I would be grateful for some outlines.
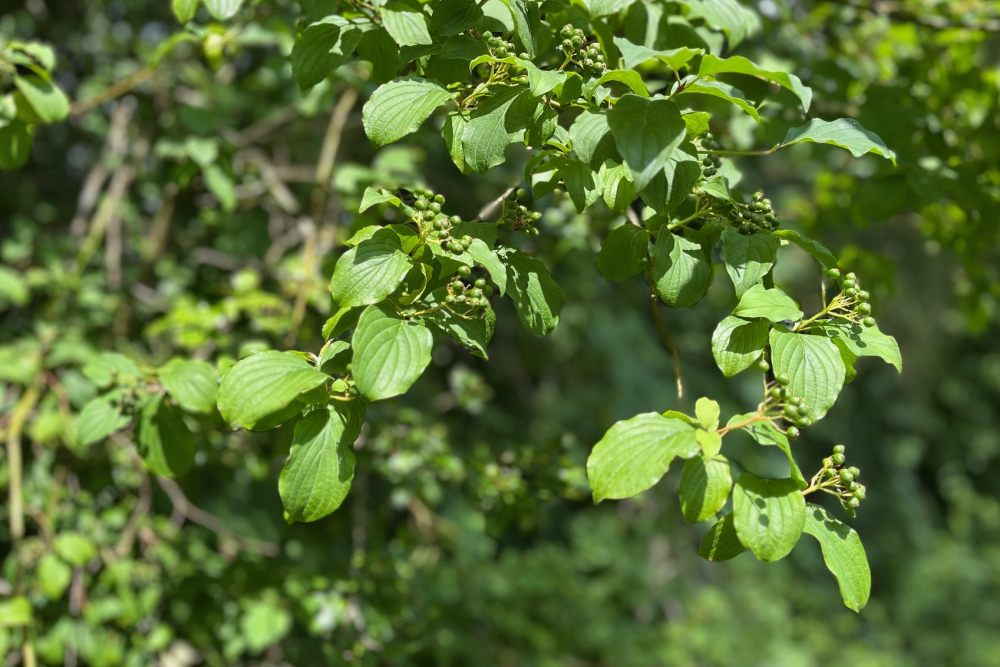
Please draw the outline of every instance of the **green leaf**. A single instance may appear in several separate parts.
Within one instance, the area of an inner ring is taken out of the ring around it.
[[[211,164],[203,168],[203,174],[206,187],[215,197],[225,211],[231,212],[235,210],[237,205],[238,201],[235,185],[231,177],[217,164]]]
[[[440,53],[440,58],[471,61],[483,55],[487,55],[489,51],[487,46],[483,40],[476,39],[466,34],[449,37],[442,46]]]
[[[806,237],[793,230],[785,229],[781,229],[772,233],[778,237],[784,239],[799,246],[820,262],[827,268],[837,268],[838,264],[836,257],[824,246],[820,243]]]
[[[624,61],[624,68],[629,69],[634,69],[639,65],[655,59],[665,64],[672,70],[676,72],[684,68],[689,61],[696,56],[704,53],[703,49],[693,49],[684,47],[668,50],[657,50],[643,46],[634,44],[626,39],[619,37],[615,37],[614,42],[622,54]]]
[[[691,111],[683,111],[682,115],[686,128],[686,139],[690,141],[702,135],[710,129],[710,114],[705,112]]]
[[[26,626],[30,624],[32,616],[32,608],[28,599],[22,595],[17,595],[0,599],[0,627],[5,628]]]
[[[322,330],[323,337],[327,340],[335,338],[356,325],[361,313],[365,307],[355,306],[339,308],[325,323]]]
[[[397,2],[385,6],[381,10],[381,17],[385,28],[399,46],[433,45],[433,41],[429,33],[426,17],[422,11],[416,10]]]
[[[858,613],[866,604],[870,595],[871,581],[870,571],[864,548],[856,531],[835,518],[825,509],[809,502],[806,507],[806,516],[803,532],[811,535],[819,541],[824,560],[828,568],[837,578],[844,605]]]
[[[718,455],[708,460],[702,455],[691,457],[685,462],[679,486],[679,496],[683,515],[686,522],[692,524],[707,520],[720,511],[724,505],[732,487],[732,480],[728,461],[724,456]]]
[[[80,444],[86,446],[102,440],[131,422],[131,417],[123,414],[121,404],[121,392],[112,392],[112,393],[93,399],[84,406],[78,418],[77,429]]]
[[[365,403],[360,399],[348,403],[338,402],[331,406],[324,406],[309,413],[295,425],[289,456],[282,469],[278,482],[279,493],[289,523],[315,521],[328,515],[340,506],[348,493],[354,476],[355,458],[351,446],[359,435],[365,412]]]
[[[701,244],[684,236],[676,236],[663,227],[657,237],[653,267],[653,278],[657,295],[670,307],[684,307],[694,305],[704,296],[712,282],[713,272]]]
[[[536,66],[531,61],[520,59],[516,59],[517,64],[526,70],[529,78],[529,91],[533,96],[540,97],[550,92],[555,88],[565,82],[567,78],[567,72],[560,70],[547,70],[541,69]]]
[[[147,468],[155,474],[170,477],[177,477],[186,473],[194,463],[194,442],[190,431],[184,422],[181,411],[165,401],[161,393],[147,401],[141,411],[137,425],[137,438],[138,450]]]
[[[610,82],[618,82],[623,84],[629,88],[633,93],[645,98],[649,98],[649,92],[640,74],[631,70],[609,70],[604,73],[597,82],[597,86]]]
[[[727,514],[710,529],[703,540],[698,552],[701,557],[712,562],[720,562],[731,559],[741,554],[746,548],[740,541],[734,526],[733,514]]]
[[[860,157],[868,153],[875,153],[896,163],[896,156],[876,134],[865,129],[856,119],[842,118],[832,121],[825,121],[821,119],[812,119],[804,126],[790,129],[782,142],[782,146],[805,142],[810,142],[834,145],[849,150],[854,157]]]
[[[41,122],[48,123],[54,123],[65,119],[69,111],[69,100],[63,91],[52,83],[35,75],[14,75],[14,83],[31,107]]]
[[[635,199],[637,194],[633,185],[630,180],[628,169],[623,163],[609,169],[602,163],[601,168],[603,173],[602,177],[604,184],[602,195],[605,203],[611,210],[622,214]]]
[[[809,417],[814,420],[821,419],[835,402],[844,382],[846,370],[842,357],[836,345],[826,337],[793,333],[779,327],[772,329],[770,336],[772,368],[776,375],[787,373],[791,379],[787,388],[792,396],[802,397],[810,409]]]
[[[707,458],[711,458],[715,456],[721,451],[722,441],[721,436],[715,431],[711,432],[699,429],[696,433],[696,438],[702,451],[702,455]]]
[[[794,459],[789,442],[786,436],[778,430],[770,420],[763,420],[750,421],[758,416],[755,412],[739,415],[734,415],[729,421],[727,426],[732,427],[738,424],[746,424],[740,428],[753,438],[758,444],[769,446],[777,446],[787,457],[790,467],[790,477],[803,489],[807,488],[808,484]]]
[[[684,139],[687,130],[679,110],[674,103],[664,99],[650,100],[631,93],[621,97],[607,114],[609,126],[617,147],[632,175],[632,180],[637,190],[641,192],[655,175],[663,169],[671,155]]]
[[[708,431],[713,431],[718,428],[720,409],[719,405],[716,401],[703,397],[696,400],[695,410],[695,414],[702,428]]]
[[[645,413],[614,424],[595,446],[587,462],[587,471],[595,502],[608,498],[617,499],[632,497],[653,486],[667,471],[674,457],[689,458],[701,452],[693,428],[680,419],[668,418],[656,413]]]
[[[712,336],[712,351],[714,359],[725,377],[731,377],[749,367],[760,359],[768,342],[769,323],[763,318],[749,321],[733,316],[728,316],[718,324]]]
[[[56,553],[65,561],[75,567],[84,567],[98,554],[97,550],[91,539],[78,532],[68,531],[57,534],[53,545]]]
[[[509,7],[514,26],[514,31],[529,58],[535,58],[538,47],[539,35],[541,28],[541,18],[538,4],[531,0],[500,0]]]
[[[38,563],[37,574],[40,587],[47,597],[53,600],[60,598],[68,587],[72,579],[72,569],[53,553],[46,553]]]
[[[781,322],[786,320],[797,321],[803,317],[803,313],[793,299],[787,296],[778,288],[766,288],[759,284],[754,284],[743,295],[733,314],[746,319],[765,318],[773,322]]]
[[[687,18],[703,18],[710,27],[724,32],[729,38],[730,48],[734,48],[747,37],[760,30],[760,23],[759,19],[754,11],[741,5],[737,0],[683,0],[683,4],[688,5],[690,12]]]
[[[33,139],[28,124],[15,120],[5,127],[0,127],[0,168],[7,170],[15,169],[25,164],[30,154]]]
[[[453,98],[455,94],[435,83],[421,77],[409,76],[397,79],[379,87],[364,106],[362,112],[362,118],[366,133],[371,141],[377,146],[389,144],[417,130],[437,107]]]
[[[739,299],[753,286],[758,284],[774,265],[780,244],[780,240],[767,231],[744,235],[733,227],[727,227],[723,233],[722,237],[726,268],[735,286],[736,295]]]
[[[586,110],[575,119],[569,130],[569,135],[573,151],[579,159],[593,168],[597,168],[614,155],[616,150],[614,138],[609,129],[607,112],[603,110]]]
[[[594,171],[590,166],[578,160],[556,156],[551,161],[552,166],[556,167],[570,197],[578,212],[582,212],[600,198],[604,188],[604,184],[599,173]]]
[[[218,20],[225,20],[230,18],[235,15],[243,3],[243,0],[204,0],[204,3],[213,17]]]
[[[729,202],[735,202],[730,192],[727,180],[724,176],[714,176],[711,180],[704,182],[698,187],[698,191],[703,194],[710,196],[714,198]]]
[[[94,357],[83,366],[82,371],[85,376],[91,380],[99,387],[107,387],[121,379],[139,378],[142,374],[138,366],[129,358],[117,353],[103,352]]]
[[[805,520],[805,503],[798,484],[792,479],[762,480],[749,473],[743,473],[738,479],[733,493],[734,507],[734,525],[741,543],[750,548],[759,560],[771,562],[779,560],[788,554],[796,544],[801,534]]]
[[[804,110],[808,112],[812,96],[811,89],[803,85],[800,79],[793,74],[765,70],[749,60],[741,56],[735,56],[723,59],[710,54],[704,56],[701,62],[699,70],[699,76],[705,76],[726,73],[732,73],[750,75],[767,81],[776,83],[793,92],[800,100]]]
[[[353,374],[359,390],[371,401],[386,399],[406,392],[422,373],[430,361],[433,342],[430,330],[421,322],[403,318],[391,305],[385,303],[368,307],[362,314],[352,340],[354,349]]]
[[[849,350],[855,357],[870,356],[878,357],[891,364],[901,373],[902,367],[902,359],[898,345],[894,337],[885,334],[880,331],[877,324],[871,327],[865,327],[859,324],[835,320],[821,322],[813,325],[812,329],[821,333],[831,339],[839,347]]]
[[[462,137],[463,151],[466,162],[474,172],[482,173],[505,161],[505,150],[517,132],[525,129],[534,117],[539,100],[526,89],[519,87],[501,87],[488,97],[482,98],[477,107],[469,116]]]
[[[201,0],[172,0],[172,9],[175,16],[180,23],[186,23],[192,20],[195,16]]]
[[[226,422],[234,428],[244,428],[250,430],[265,430],[273,427],[293,416],[295,409],[302,406],[295,400],[303,394],[329,381],[330,377],[314,368],[305,358],[294,352],[263,351],[252,355],[240,361],[227,371],[220,385],[218,395],[218,408]]]
[[[292,72],[298,86],[302,90],[308,90],[324,79],[349,58],[361,40],[362,34],[357,24],[359,20],[349,20],[334,14],[311,24],[305,28],[296,40],[290,56]]]
[[[658,172],[639,194],[645,203],[658,213],[665,214],[673,210],[683,203],[691,193],[693,188],[701,177],[701,165],[695,148],[690,144],[682,144],[668,159],[662,171]]]
[[[377,190],[368,186],[363,194],[362,200],[359,209],[359,213],[379,204],[388,202],[395,206],[399,206],[401,202],[398,196],[386,190]],[[353,243],[349,241],[346,245],[357,245],[357,243]],[[372,225],[376,228],[372,231],[377,231],[378,225]]]
[[[462,139],[467,123],[466,118],[457,112],[448,113],[442,132],[446,147],[452,160],[455,165],[463,174],[467,174],[471,173],[471,168],[465,160],[465,154]]]
[[[459,35],[475,25],[484,15],[476,0],[441,0],[433,5],[433,12],[430,22],[430,32],[435,35],[449,36],[454,35]]]
[[[218,386],[218,379],[214,367],[207,362],[199,360],[188,360],[175,358],[160,368],[157,374],[160,382],[181,407],[192,412],[209,413],[215,409]]]
[[[383,229],[345,253],[338,259],[330,285],[331,293],[335,302],[342,308],[376,303],[388,297],[397,287],[412,267],[412,260],[403,250],[398,236],[391,229]]]
[[[513,301],[522,325],[530,332],[536,335],[548,335],[558,324],[562,292],[541,261],[531,257],[519,250],[511,248],[503,248],[496,251],[507,268],[507,281],[510,296]]]
[[[329,375],[346,372],[346,365],[350,362],[352,355],[350,352],[350,343],[342,340],[332,340],[323,347],[317,361],[316,366],[320,371]]]
[[[595,19],[616,14],[627,7],[632,4],[635,0],[583,0],[583,4],[587,7],[590,18]]]
[[[474,238],[466,252],[472,258],[475,263],[483,265],[490,275],[491,280],[495,283],[501,296],[505,295],[507,283],[507,269],[498,256],[482,238]],[[457,231],[454,227],[452,233],[459,238],[464,235],[463,230],[460,225]]]
[[[681,94],[701,94],[716,97],[727,101],[737,106],[759,122],[760,118],[757,110],[738,88],[722,82],[711,80],[701,80],[684,87]]]
[[[598,257],[598,267],[603,277],[607,280],[621,280],[631,277],[641,270],[643,261],[646,257],[649,240],[649,232],[643,228],[630,224],[626,224],[613,230],[602,245]]]
[[[475,317],[468,319],[455,315],[444,309],[433,311],[425,316],[427,321],[433,324],[468,349],[476,356],[488,360],[486,349],[495,329],[496,316],[492,308],[487,308],[484,312],[482,317]],[[447,293],[442,289],[440,294],[434,294],[436,302]]]
[[[359,42],[357,48],[357,52],[360,59],[372,62],[372,77],[377,83],[384,84],[397,77],[400,65],[399,47],[384,28],[366,31]]]

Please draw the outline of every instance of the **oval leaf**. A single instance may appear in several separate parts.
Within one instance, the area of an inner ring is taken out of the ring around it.
[[[265,430],[273,427],[293,416],[298,396],[320,386],[331,378],[312,367],[306,359],[294,352],[265,351],[247,357],[231,367],[221,381],[218,394],[218,407],[223,417],[232,427],[253,430]]]
[[[712,351],[715,361],[726,377],[731,377],[747,368],[760,359],[768,342],[769,323],[765,320],[759,319],[748,321],[732,315],[719,322],[712,336]]]
[[[820,543],[824,560],[829,570],[837,577],[844,605],[858,613],[866,604],[870,595],[871,581],[870,570],[864,548],[856,531],[835,518],[825,508],[809,503],[806,507],[806,516],[803,531],[815,537]]]
[[[685,462],[679,486],[679,497],[685,521],[692,524],[707,520],[721,510],[724,505],[732,487],[732,481],[728,461],[723,455],[718,455],[707,461],[704,456],[695,456]]]
[[[352,340],[354,349],[353,370],[354,379],[363,395],[370,400],[379,400],[405,393],[430,362],[433,341],[431,333],[423,323],[403,318],[390,304],[380,304],[366,309],[360,318]]]
[[[741,542],[753,551],[757,558],[769,562],[779,560],[788,554],[797,542],[801,534],[805,520],[805,502],[798,485],[793,479],[763,480],[745,472],[739,478],[733,493],[734,503],[734,526]]]
[[[776,375],[787,373],[790,379],[788,390],[792,396],[802,397],[810,408],[809,417],[815,420],[822,418],[835,402],[844,382],[846,369],[843,359],[836,345],[826,337],[793,333],[781,328],[775,328],[770,332],[771,362]]]
[[[657,295],[668,305],[674,307],[684,307],[694,305],[704,296],[712,282],[713,270],[708,262],[701,244],[686,237],[674,235],[664,227],[657,238],[653,268],[653,275]]]
[[[433,82],[421,77],[402,77],[380,86],[362,108],[362,119],[366,134],[375,145],[380,146],[394,142],[406,135],[416,131],[436,108],[454,97],[453,93]]]
[[[778,288],[767,289],[758,283],[749,288],[743,295],[733,314],[740,317],[749,319],[758,318],[764,318],[772,322],[799,321],[804,315],[795,302]]]

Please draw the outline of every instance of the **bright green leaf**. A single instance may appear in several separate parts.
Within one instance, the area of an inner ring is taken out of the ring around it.
[[[831,340],[823,336],[809,335],[788,332],[782,328],[774,328],[770,334],[772,371],[777,375],[788,373],[790,381],[787,388],[792,396],[802,397],[810,409],[809,416],[813,421],[822,418],[834,403],[843,385],[846,369],[838,348]]]
[[[856,323],[850,323],[840,320],[828,320],[811,327],[833,340],[837,346],[845,348],[851,352],[855,357],[872,356],[878,357],[891,364],[901,373],[902,367],[902,359],[898,345],[894,337],[882,333],[878,328],[877,324],[871,327],[865,327]]]
[[[657,295],[670,307],[684,307],[694,305],[704,296],[712,282],[713,270],[706,257],[704,249],[701,244],[685,236],[674,235],[664,227],[660,232],[656,242],[653,266],[653,278]]]
[[[642,263],[646,256],[649,240],[649,232],[643,228],[630,224],[626,224],[613,230],[602,245],[598,258],[598,267],[603,277],[608,280],[622,280],[630,277],[641,270]]]
[[[701,557],[712,562],[720,562],[731,559],[741,554],[746,548],[740,541],[734,526],[733,514],[727,514],[710,529],[703,540],[698,552]]]
[[[384,299],[394,291],[412,267],[410,256],[403,252],[399,238],[391,229],[383,229],[345,253],[338,259],[330,285],[331,293],[335,302],[342,308],[376,303]]]
[[[208,413],[214,411],[218,387],[218,378],[212,365],[205,361],[190,359],[180,359],[174,358],[158,370],[157,376],[160,382],[170,394],[184,409],[194,412]]]
[[[683,140],[686,133],[686,126],[677,107],[673,102],[664,99],[650,100],[631,93],[621,98],[607,114],[609,126],[617,147],[632,175],[632,180],[637,190],[642,191],[653,177],[665,166],[670,156]]]
[[[121,395],[118,391],[93,399],[84,406],[80,413],[77,424],[78,437],[81,445],[89,445],[102,440],[131,422],[131,416],[123,414],[121,403]]]
[[[381,10],[381,17],[385,28],[399,46],[431,45],[433,41],[428,31],[426,16],[422,11],[411,8],[401,3],[396,2],[385,6]]]
[[[714,359],[725,377],[731,377],[749,367],[761,359],[768,342],[769,323],[765,320],[759,319],[749,321],[730,315],[720,322],[712,335],[712,351]]]
[[[46,596],[53,600],[60,598],[68,587],[72,579],[72,568],[53,553],[46,553],[38,563],[37,572],[39,585]]]
[[[760,479],[749,473],[743,473],[738,479],[733,493],[734,507],[734,525],[741,543],[750,548],[759,560],[774,562],[786,556],[796,544],[801,534],[805,520],[805,503],[798,484],[793,479],[767,480]]]
[[[742,297],[747,290],[758,284],[774,265],[780,244],[780,240],[767,231],[744,235],[733,227],[727,227],[723,233],[722,237],[726,268],[734,284],[737,298]]]
[[[803,85],[800,79],[793,74],[765,70],[749,60],[741,56],[735,56],[728,58],[719,58],[710,54],[703,57],[699,70],[699,75],[704,76],[728,73],[745,74],[776,83],[793,92],[800,100],[804,110],[808,112],[812,96],[811,89]]]
[[[60,532],[55,538],[53,545],[56,553],[69,564],[75,567],[82,567],[88,564],[97,554],[97,550],[91,539],[78,532],[72,531]]]
[[[502,248],[497,252],[507,268],[508,293],[513,301],[522,325],[530,332],[537,335],[545,335],[551,332],[558,324],[562,292],[541,261],[531,257],[519,250],[511,248]]]
[[[362,117],[366,133],[374,145],[381,146],[394,142],[418,129],[436,108],[456,95],[435,83],[421,77],[409,76],[396,79],[379,87],[363,107]]]
[[[180,410],[166,402],[162,394],[151,398],[142,408],[136,428],[138,450],[147,468],[155,474],[167,477],[177,477],[186,473],[193,465],[195,449],[192,435],[184,421]]]
[[[352,339],[354,349],[353,374],[359,390],[371,401],[386,399],[406,392],[422,373],[430,361],[433,342],[430,330],[421,322],[403,318],[390,304],[379,304],[368,308],[362,313]]]
[[[803,532],[811,535],[819,541],[825,563],[830,571],[836,576],[844,604],[851,610],[858,612],[866,605],[870,594],[871,582],[870,570],[864,548],[856,531],[835,518],[825,509],[809,502],[806,506],[806,516]]]
[[[218,407],[224,419],[234,428],[243,428],[251,430],[265,430],[275,426],[291,417],[296,406],[301,408],[296,399],[301,395],[329,381],[330,377],[315,369],[305,358],[294,352],[263,351],[252,355],[240,361],[227,371],[220,385],[218,395]]]
[[[733,312],[737,316],[748,319],[759,318],[765,318],[773,322],[781,322],[786,320],[797,321],[803,317],[803,313],[793,299],[787,296],[778,288],[766,288],[759,284],[753,284],[743,295]]]
[[[707,520],[720,511],[724,505],[732,487],[732,480],[728,461],[724,456],[718,455],[708,460],[703,456],[694,456],[685,462],[679,486],[679,496],[683,515],[686,522],[693,524]]]
[[[896,156],[876,134],[864,129],[856,119],[842,118],[834,121],[826,121],[819,119],[812,119],[804,126],[790,129],[782,142],[783,146],[805,142],[810,142],[834,145],[849,150],[854,157],[860,157],[868,153],[875,153],[896,163]]]

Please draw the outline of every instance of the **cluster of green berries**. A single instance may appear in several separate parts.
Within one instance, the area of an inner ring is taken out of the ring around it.
[[[510,198],[507,206],[505,206],[503,217],[501,222],[510,226],[513,231],[523,231],[530,235],[536,235],[540,232],[535,225],[541,218],[541,213],[536,211],[532,211],[518,201],[527,198],[527,191],[523,189],[518,189]]]
[[[454,254],[459,255],[465,252],[473,241],[472,237],[466,235],[460,238],[452,238],[451,229],[462,222],[461,218],[456,215],[449,217],[442,213],[442,207],[445,202],[444,196],[425,190],[417,191],[417,198],[413,206],[415,210],[414,219],[423,225],[431,228],[427,234],[428,238],[440,241],[442,247]]]
[[[703,156],[701,160],[702,168],[702,175],[705,180],[710,179],[716,175],[722,163],[721,157],[713,153],[708,153]],[[700,138],[700,146],[706,150],[718,150],[721,146],[715,140],[713,135],[708,131]]]
[[[844,274],[841,286],[845,306],[850,309],[851,319],[859,320],[864,327],[869,328],[875,325],[875,318],[871,315],[872,308],[869,302],[870,294],[866,291],[861,289],[856,274],[852,273]],[[841,271],[835,267],[824,271],[825,275],[831,279],[837,281],[841,280]]]
[[[747,235],[760,231],[774,231],[779,227],[780,223],[773,211],[771,201],[764,197],[763,192],[757,191],[753,196],[751,203],[745,206],[733,204],[730,211],[730,218],[741,234]]]
[[[592,76],[601,76],[607,68],[605,58],[598,44],[594,42],[588,44],[583,29],[576,28],[571,24],[567,24],[560,30],[560,36],[562,40],[560,47],[565,54],[586,73]]]
[[[500,58],[504,58],[515,55],[515,48],[513,43],[505,40],[499,36],[494,36],[490,31],[486,31],[482,34],[481,38],[488,46],[496,57]],[[520,54],[519,57],[527,59],[527,54]]]
[[[853,518],[856,510],[866,495],[866,487],[856,481],[860,475],[860,470],[856,467],[846,467],[845,445],[835,445],[833,449],[833,454],[823,460],[823,467],[819,474],[822,481],[820,487],[838,496],[842,505],[849,515]]]
[[[477,279],[470,285],[457,278],[447,286],[448,294],[445,301],[449,306],[456,306],[467,307],[474,311],[484,311],[489,305],[488,297],[492,296],[494,290],[483,278]],[[458,269],[461,277],[469,277],[471,273],[471,267],[463,266]]]
[[[785,434],[792,439],[799,437],[801,428],[806,428],[814,422],[810,416],[810,409],[803,398],[791,395],[787,387],[790,382],[790,377],[786,372],[775,377],[775,382],[769,387],[766,399],[766,405],[770,408],[780,409],[782,419],[789,423]],[[759,363],[761,368],[766,370],[766,360]]]

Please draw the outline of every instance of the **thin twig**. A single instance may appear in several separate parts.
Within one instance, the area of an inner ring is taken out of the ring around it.
[[[92,97],[74,102],[70,108],[70,115],[79,115],[93,108],[127,93],[153,77],[156,72],[151,66],[146,66],[124,79],[109,86]]]
[[[18,542],[24,535],[24,510],[22,489],[23,471],[23,461],[21,447],[21,435],[27,418],[37,402],[42,392],[37,379],[26,390],[13,410],[6,435],[6,441],[8,461],[9,489],[9,519],[12,542]]]
[[[334,163],[347,119],[358,98],[357,88],[348,87],[343,92],[331,115],[317,164],[315,176],[316,181],[311,200],[311,209],[312,221],[305,231],[305,240],[303,246],[303,275],[293,309],[289,331],[285,340],[285,347],[293,346],[297,338],[299,329],[304,318],[306,305],[313,285],[315,270],[318,258],[318,238],[325,214],[328,194]]]
[[[655,291],[651,294],[652,306],[652,313],[656,329],[663,343],[671,353],[673,361],[673,367],[677,389],[677,393],[679,400],[683,395],[683,388],[680,357],[678,349],[669,328],[662,319],[659,310],[659,298]]]
[[[176,482],[168,478],[157,476],[157,482],[173,503],[175,513],[194,523],[202,526],[233,541],[242,550],[266,556],[273,557],[280,555],[282,548],[277,544],[248,537],[235,532],[224,521],[212,514],[193,505]]]

